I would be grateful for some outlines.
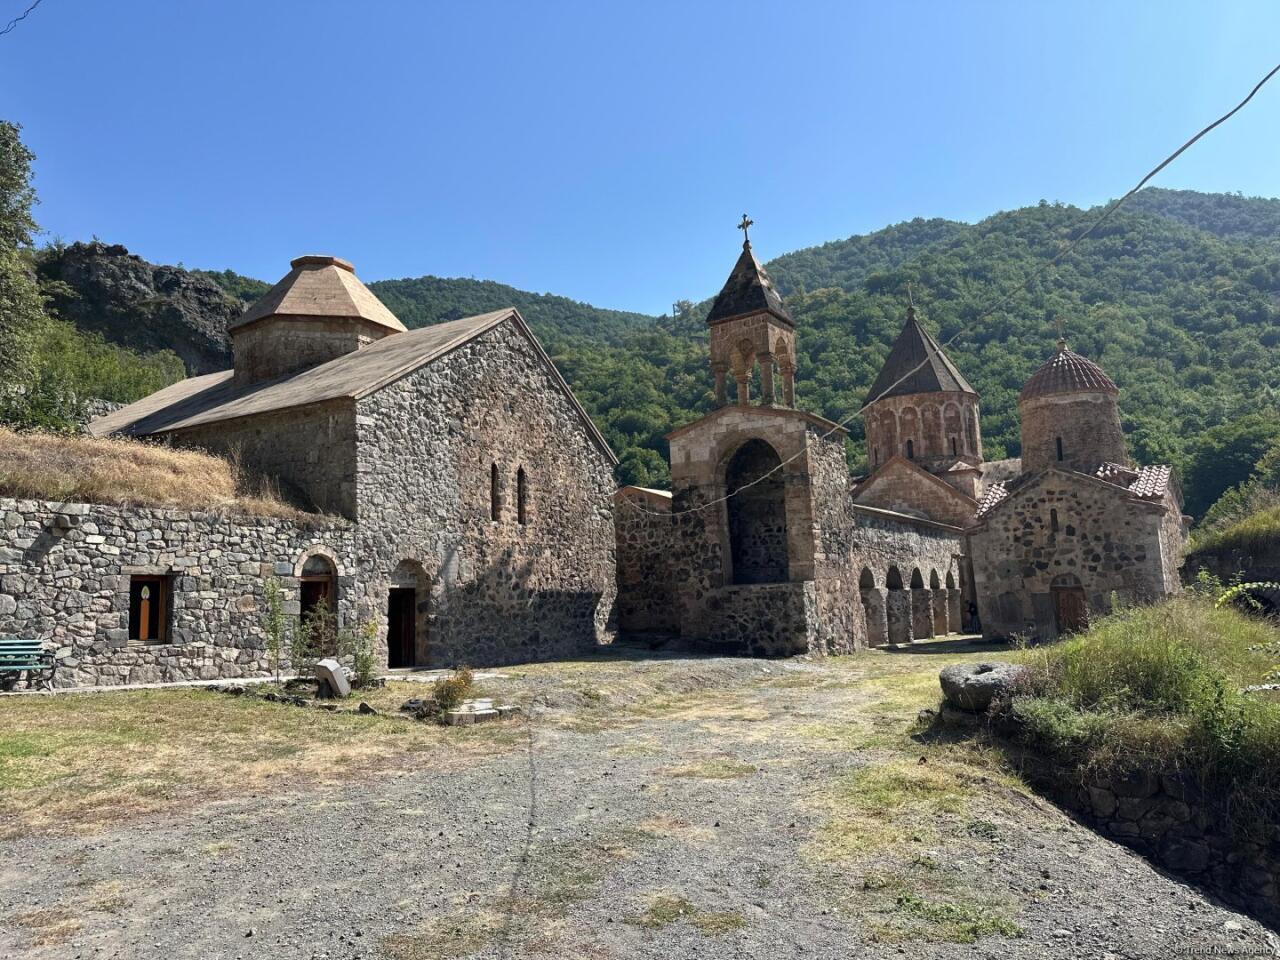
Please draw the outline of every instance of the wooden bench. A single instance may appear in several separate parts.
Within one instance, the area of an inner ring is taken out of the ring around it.
[[[29,688],[38,682],[47,688],[51,683],[56,667],[53,652],[45,649],[41,640],[25,640],[10,636],[0,636],[0,690],[12,690],[24,675]]]

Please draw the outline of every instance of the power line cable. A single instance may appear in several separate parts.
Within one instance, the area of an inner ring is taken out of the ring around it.
[[[1093,233],[1152,179],[1198,141],[1240,111],[1280,70],[1279,63],[1257,82],[1245,97],[1230,110],[1200,130],[1140,179],[1136,185],[1112,204],[1083,231],[1063,246],[1056,255],[1042,264],[988,308],[969,320],[968,327],[994,313],[1030,284],[1059,263],[1085,239]],[[647,510],[627,500],[622,501],[630,508],[639,512],[660,517],[676,517],[698,512],[726,501],[740,492],[762,482],[804,453],[803,449],[780,461],[778,465],[751,481],[722,496],[695,507],[667,513]],[[929,362],[927,357],[821,436],[824,440],[841,430]],[[964,326],[940,345],[944,348],[950,346],[965,330]]]
[[[36,0],[21,14],[13,19],[2,29],[0,29],[0,36],[3,36],[14,30],[18,23],[23,20],[39,6],[42,0]]]

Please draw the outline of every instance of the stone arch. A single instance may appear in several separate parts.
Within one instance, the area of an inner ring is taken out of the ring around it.
[[[338,604],[338,579],[339,573],[336,557],[327,547],[315,546],[307,549],[294,567],[299,583],[299,619],[304,624],[322,619],[336,628]]]
[[[945,577],[945,600],[949,632],[961,632],[964,628],[964,614],[962,602],[962,591],[957,588],[956,579],[952,571],[948,570]]]
[[[924,639],[935,635],[934,622],[930,592],[925,586],[925,581],[918,566],[912,569],[910,584],[911,616],[913,639]]]
[[[943,417],[943,434],[947,438],[948,452],[954,451],[953,456],[962,453],[967,454],[971,452],[969,447],[964,438],[964,430],[960,408],[955,402],[948,402],[944,408]]]
[[[903,454],[906,456],[909,443],[913,454],[919,452],[919,416],[915,407],[907,406],[902,409],[899,418],[899,438]]]
[[[936,568],[931,568],[929,580],[929,598],[932,621],[933,634],[937,636],[944,636],[951,632],[949,613],[948,592],[942,588],[942,583]]]
[[[750,584],[786,582],[789,576],[789,565],[784,476],[779,455],[769,443],[759,438],[746,441],[730,457],[726,466],[724,484],[727,495],[728,533],[732,582],[736,584]]]
[[[910,643],[912,636],[911,595],[904,587],[903,578],[897,566],[889,566],[886,577],[886,636],[890,644]]]
[[[972,405],[966,405],[964,413],[964,436],[966,449],[973,455],[978,455],[977,426]]]
[[[935,590],[939,589],[941,586],[941,581],[936,568],[931,570],[930,574],[929,583],[930,589]]]
[[[888,409],[881,411],[878,418],[880,427],[880,441],[879,446],[885,451],[884,460],[899,452],[897,415],[892,411]]]
[[[921,426],[923,441],[923,454],[930,457],[944,455],[942,420],[939,408],[933,404],[926,404],[921,409]]]
[[[428,623],[431,581],[423,564],[415,559],[406,558],[400,561],[391,574],[387,602],[387,647],[388,667],[392,669],[425,665],[429,662]]]
[[[884,591],[876,587],[874,575],[869,567],[864,567],[859,578],[859,588],[866,629],[866,641],[869,646],[882,646],[887,640],[887,618]]]
[[[955,577],[952,571],[948,571],[945,578],[945,585],[948,590],[956,589]]]

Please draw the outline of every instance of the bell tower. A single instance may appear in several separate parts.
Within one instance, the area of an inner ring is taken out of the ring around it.
[[[758,366],[760,390],[759,404],[794,407],[795,349],[795,325],[773,285],[752,251],[747,230],[753,223],[745,214],[738,226],[744,233],[742,253],[708,314],[707,323],[710,329],[710,360],[715,383],[715,399],[718,406],[728,404],[727,379],[731,373],[736,383],[736,403],[743,406],[752,404],[751,385],[754,373]],[[781,382],[781,397],[778,396],[778,378]]]

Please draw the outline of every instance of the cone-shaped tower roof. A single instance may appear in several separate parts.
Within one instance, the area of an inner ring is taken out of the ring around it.
[[[914,305],[909,305],[906,321],[867,397],[868,404],[885,397],[932,392],[959,392],[975,394],[976,392],[946,355],[934,338],[920,323],[916,316]]]
[[[795,326],[780,297],[752,250],[749,241],[744,241],[742,252],[706,318],[709,325],[754,313],[767,312],[789,325]]]

